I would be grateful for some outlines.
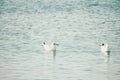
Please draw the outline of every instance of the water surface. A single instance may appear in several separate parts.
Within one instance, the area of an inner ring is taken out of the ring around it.
[[[35,1],[30,0],[26,1],[27,0],[23,0],[17,1],[19,0],[1,0],[0,3],[0,79],[3,80],[120,80],[120,53],[119,55],[120,48],[120,14],[119,16],[120,10],[120,0],[108,0],[104,1],[104,0],[100,1],[96,0],[92,1],[86,0],[87,1],[81,0],[66,0],[62,1],[56,0],[33,0]],[[104,57],[101,53],[99,44],[103,42],[108,43],[110,47],[111,51],[111,55],[109,63],[104,62]],[[54,60],[53,54],[46,53],[43,47],[43,42],[49,42],[47,43],[55,42],[59,44],[56,55]]]

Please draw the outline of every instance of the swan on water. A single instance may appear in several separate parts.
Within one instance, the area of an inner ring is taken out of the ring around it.
[[[107,43],[105,43],[107,44],[103,43],[99,46],[101,47],[101,51],[104,55],[106,58],[105,62],[109,62],[110,52],[109,47]]]
[[[48,52],[55,52],[56,50],[56,46],[60,45],[55,43],[49,44],[45,44],[47,43],[43,42],[44,49]]]

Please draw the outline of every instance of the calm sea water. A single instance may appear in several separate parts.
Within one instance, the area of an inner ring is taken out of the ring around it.
[[[0,80],[120,80],[120,13],[120,0],[92,0],[94,1],[86,0],[0,0]],[[108,63],[104,62],[104,57],[101,53],[99,44],[103,42],[108,43],[110,47],[111,53],[110,62]],[[46,53],[43,47],[43,42],[52,43],[50,42],[55,42],[59,44],[55,58],[53,58],[53,54]]]

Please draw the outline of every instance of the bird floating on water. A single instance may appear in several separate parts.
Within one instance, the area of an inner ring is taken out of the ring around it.
[[[55,43],[49,44],[45,44],[47,43],[43,42],[44,49],[49,53],[53,53],[53,58],[55,58],[56,54],[56,46],[60,45]]]
[[[106,58],[105,62],[109,62],[110,52],[109,47],[107,43],[105,43],[107,44],[103,43],[99,46],[101,46],[101,52],[103,53]]]
[[[45,49],[45,50],[49,52],[56,51],[56,46],[57,46],[59,45],[55,43],[49,44],[45,44],[47,43],[43,42],[44,45],[43,45]]]

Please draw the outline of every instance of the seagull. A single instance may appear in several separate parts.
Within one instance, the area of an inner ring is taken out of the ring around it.
[[[43,45],[46,51],[51,52],[56,51],[56,46],[57,46],[59,45],[55,43],[49,44],[45,44],[47,43],[43,42]]]
[[[105,43],[107,44],[103,43],[99,46],[101,46],[101,51],[105,56],[106,58],[105,62],[109,62],[110,52],[109,47],[107,43]]]
[[[49,53],[53,53],[53,57],[55,58],[56,54],[56,46],[60,45],[55,43],[49,44],[45,44],[47,43],[43,42],[44,49]]]

